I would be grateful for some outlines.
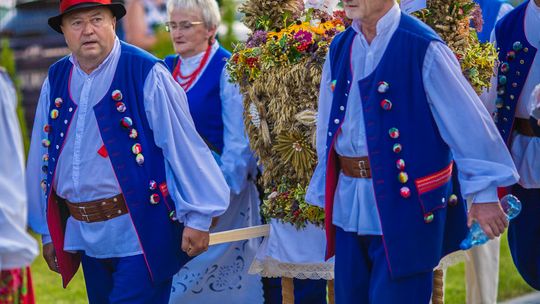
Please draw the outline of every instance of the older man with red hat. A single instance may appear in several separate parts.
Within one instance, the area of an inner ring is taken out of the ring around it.
[[[27,187],[30,207],[29,222],[33,229],[43,235],[43,255],[50,269],[60,273],[65,287],[77,270],[81,260],[90,303],[168,303],[172,277],[190,257],[205,251],[208,246],[208,231],[212,218],[223,213],[228,206],[229,194],[227,185],[207,146],[197,133],[190,115],[185,93],[172,77],[161,61],[140,49],[120,41],[115,34],[116,21],[126,14],[124,7],[109,0],[62,0],[60,4],[60,14],[49,19],[49,25],[64,36],[71,53],[51,66],[37,106],[27,171]]]

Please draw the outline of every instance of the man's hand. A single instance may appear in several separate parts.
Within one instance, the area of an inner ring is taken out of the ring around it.
[[[470,228],[475,219],[480,225],[482,229],[490,239],[500,236],[508,226],[508,220],[506,216],[499,203],[473,203],[470,209],[468,216],[468,225]]]
[[[50,270],[59,273],[59,272],[56,255],[53,243],[50,243],[43,245],[43,256]]]
[[[209,245],[209,232],[202,231],[185,226],[183,231],[181,249],[190,256],[195,256],[207,250]]]

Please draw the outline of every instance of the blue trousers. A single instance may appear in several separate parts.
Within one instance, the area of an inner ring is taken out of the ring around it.
[[[353,303],[358,304],[370,303],[377,304],[426,304],[430,301],[432,290],[433,272],[428,272],[397,279],[391,278],[387,260],[381,236],[360,236],[354,232],[347,232],[336,226],[335,274],[335,304]]]
[[[117,304],[121,303],[138,304],[167,304],[169,300],[171,290],[172,278],[166,281],[154,284],[151,280],[143,255],[139,255],[119,258],[99,259],[93,258],[82,254],[82,264],[86,285],[89,303],[94,304]]]
[[[519,198],[522,203],[522,209],[519,215],[510,222],[508,230],[508,238],[511,254],[515,265],[521,275],[528,284],[535,289],[540,290],[540,189],[525,189],[518,185],[512,187],[512,194]]]
[[[294,292],[295,304],[326,304],[326,280],[307,280],[294,279]],[[264,299],[266,304],[282,304],[281,280],[280,278],[263,278]]]

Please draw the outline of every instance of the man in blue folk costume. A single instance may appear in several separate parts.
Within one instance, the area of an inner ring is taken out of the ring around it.
[[[500,64],[497,71],[497,76],[492,79],[492,88],[484,99],[489,110],[493,113],[495,122],[499,131],[510,150],[520,176],[519,182],[508,189],[522,201],[522,212],[509,226],[508,237],[511,253],[516,267],[527,283],[536,289],[540,289],[540,224],[538,220],[540,213],[540,162],[537,157],[540,152],[540,133],[534,131],[539,128],[536,120],[530,120],[531,94],[536,85],[540,83],[540,54],[537,50],[540,46],[540,0],[525,1],[509,13],[498,22],[493,33],[492,39],[499,51],[499,58]]]
[[[210,219],[223,213],[228,206],[229,194],[227,185],[207,146],[197,133],[189,112],[185,93],[171,76],[163,62],[138,48],[122,42],[115,35],[116,22],[125,14],[124,6],[109,0],[62,0],[60,4],[60,14],[49,19],[49,25],[64,36],[71,54],[52,65],[43,86],[37,108],[27,169],[30,210],[29,221],[32,228],[43,236],[43,255],[50,269],[60,273],[65,287],[77,270],[81,260],[90,303],[168,303],[173,275],[192,257],[208,249]]]
[[[312,178],[306,200],[319,205],[325,204],[328,241],[327,256],[335,255],[335,285],[336,303],[428,303],[431,297],[433,270],[444,255],[457,250],[467,231],[467,225],[477,220],[490,239],[500,235],[508,223],[498,201],[496,187],[514,184],[518,177],[511,158],[488,113],[464,76],[454,54],[429,27],[413,17],[403,14],[395,0],[344,0],[344,8],[353,25],[333,40],[323,71],[320,94],[317,133],[318,166]],[[462,195],[474,201],[467,215],[465,203],[453,194],[451,177],[457,164]]]

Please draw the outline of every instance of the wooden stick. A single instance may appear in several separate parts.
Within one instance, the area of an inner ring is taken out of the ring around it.
[[[243,240],[265,236],[269,236],[270,226],[271,225],[268,224],[264,225],[254,226],[250,227],[237,229],[220,232],[210,234],[209,245],[213,245]]]
[[[334,284],[334,280],[328,280],[327,283],[328,296],[328,300],[329,304],[335,304],[335,297]]]
[[[444,304],[444,283],[443,279],[444,275],[444,271],[440,269],[434,271],[433,278],[433,287],[432,300],[432,304]]]
[[[282,290],[282,304],[294,304],[294,283],[293,278],[283,277],[281,278]]]

